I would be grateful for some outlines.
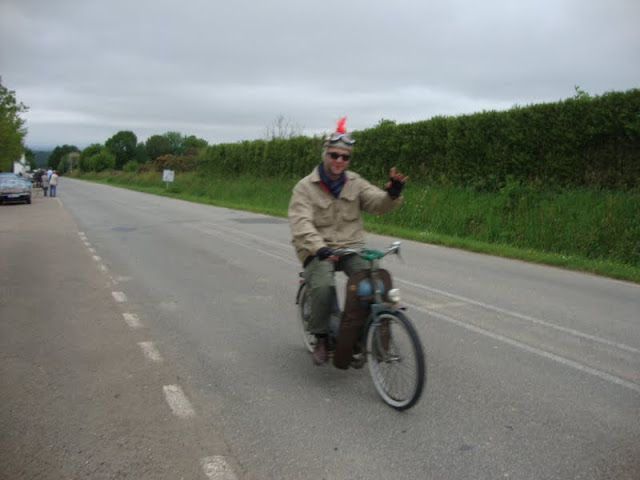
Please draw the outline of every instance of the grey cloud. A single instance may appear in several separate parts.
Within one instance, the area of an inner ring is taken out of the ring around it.
[[[337,117],[347,114],[349,129],[369,128],[382,118],[407,121],[556,100],[572,96],[575,84],[592,94],[637,88],[640,75],[640,34],[636,26],[640,13],[640,3],[635,0],[540,0],[536,2],[452,0],[399,0],[301,1],[286,0],[225,2],[198,0],[183,1],[5,0],[0,5],[0,61],[3,84],[16,92],[19,99],[29,106],[27,145],[39,147],[69,143],[81,146],[104,141],[119,130],[133,130],[140,139],[170,130],[199,136],[214,144],[262,137],[265,127],[279,114],[284,114],[313,134],[331,130]]]

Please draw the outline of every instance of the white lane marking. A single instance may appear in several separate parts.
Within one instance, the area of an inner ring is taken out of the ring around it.
[[[122,303],[127,302],[127,298],[125,294],[122,292],[112,292],[112,295],[117,302]]]
[[[141,348],[145,357],[154,362],[161,362],[163,361],[162,357],[153,342],[139,342],[138,344]]]
[[[88,251],[91,253],[96,253],[96,249],[94,248],[88,248]]]
[[[104,264],[100,264],[99,267],[102,272],[107,272],[108,270],[108,269]]]
[[[640,349],[635,348],[622,343],[616,342],[600,337],[591,335],[572,329],[553,324],[546,321],[508,310],[478,301],[420,284],[396,278],[396,280],[411,286],[455,299],[466,303],[471,304],[499,313],[507,315],[526,321],[563,332],[577,337],[586,339],[594,342],[603,344],[634,353],[640,353]]]
[[[123,313],[123,316],[125,321],[130,328],[135,328],[133,329],[141,328],[142,326],[138,316],[136,314],[130,313]]]
[[[97,262],[101,261],[101,257],[96,255],[93,255],[92,259],[93,257],[93,261],[94,260]]]
[[[179,386],[175,385],[167,385],[163,387],[166,400],[174,414],[179,417],[186,418],[195,415],[195,413],[189,401]]]
[[[223,456],[212,456],[201,459],[201,465],[203,471],[209,480],[237,480],[237,477]]]
[[[463,306],[467,305],[466,303],[462,302],[437,303],[425,302],[424,305],[426,308],[433,309],[446,309]]]
[[[90,247],[91,247],[91,243],[86,240],[85,238],[83,241],[83,242],[85,246]]]
[[[80,231],[78,233],[81,238],[85,238],[85,239],[87,238],[85,233]]]
[[[469,324],[443,314],[414,305],[413,308],[426,314],[445,321],[474,332],[540,356],[554,361],[565,366],[571,367],[582,372],[592,375],[612,383],[632,390],[640,393],[640,385],[634,383],[615,376],[586,366],[579,363],[540,349],[483,329]]]

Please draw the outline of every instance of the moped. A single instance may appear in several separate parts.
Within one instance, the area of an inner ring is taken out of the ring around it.
[[[386,403],[397,410],[405,410],[416,404],[422,393],[426,379],[426,361],[424,351],[416,329],[404,312],[407,308],[399,306],[401,292],[392,286],[391,277],[388,271],[379,267],[380,260],[390,254],[399,255],[401,242],[393,242],[385,251],[363,248],[350,248],[334,250],[335,256],[358,255],[368,262],[369,268],[348,278],[344,309],[340,310],[337,294],[334,289],[333,310],[330,323],[329,353],[334,365],[339,368],[362,368],[366,363],[376,391]],[[316,339],[308,330],[311,307],[308,285],[305,281],[303,272],[300,272],[300,282],[296,296],[303,341],[307,350],[313,352]]]

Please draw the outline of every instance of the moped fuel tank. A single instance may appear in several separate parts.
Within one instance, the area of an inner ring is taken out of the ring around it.
[[[371,279],[366,279],[358,282],[356,289],[356,293],[362,307],[365,307],[374,300],[374,295],[373,284]],[[375,279],[378,290],[384,293],[384,282],[380,279]]]

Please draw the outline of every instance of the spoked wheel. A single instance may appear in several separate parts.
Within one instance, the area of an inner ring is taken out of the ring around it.
[[[370,326],[366,336],[366,345],[367,361],[373,382],[378,393],[388,405],[398,410],[404,410],[413,406],[420,399],[426,378],[426,367],[425,358],[421,343],[415,328],[408,319],[401,312],[380,314]]]
[[[311,305],[308,287],[305,283],[300,290],[298,301],[298,306],[299,318],[303,343],[309,352],[313,352],[315,346],[316,340],[315,336],[308,331],[308,326],[311,309]]]

